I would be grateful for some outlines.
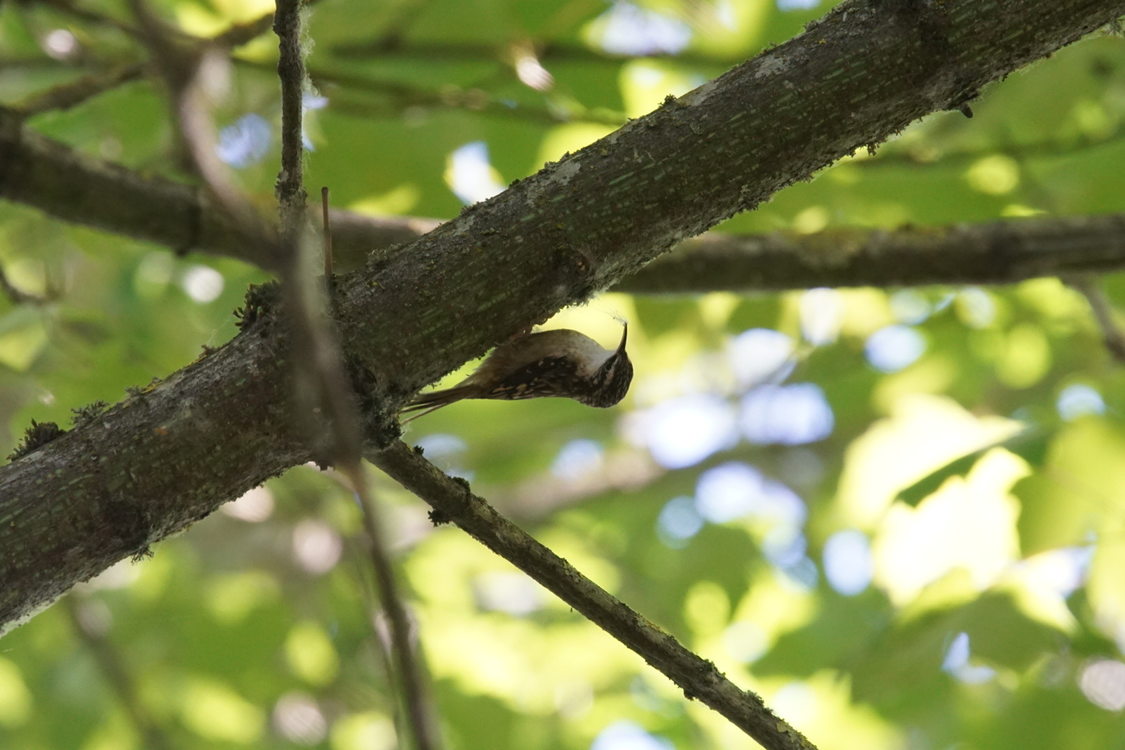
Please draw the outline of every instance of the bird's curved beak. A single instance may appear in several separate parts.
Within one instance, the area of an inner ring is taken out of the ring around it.
[[[623,334],[619,345],[617,349],[617,354],[620,355],[625,353],[628,329],[628,324],[626,321],[623,325]]]

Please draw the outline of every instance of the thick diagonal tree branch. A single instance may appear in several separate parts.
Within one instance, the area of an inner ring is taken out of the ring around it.
[[[366,400],[369,433],[378,444],[391,439],[390,417],[414,390],[522,328],[623,278],[675,244],[866,144],[876,143],[925,113],[958,105],[984,85],[1110,21],[1125,10],[1125,2],[1084,2],[947,0],[944,4],[845,2],[808,31],[535,175],[419,239],[404,251],[342,279],[335,305],[343,345]],[[244,332],[228,345],[19,458],[0,471],[0,621],[11,627],[82,579],[184,527],[263,480],[311,457],[305,436],[292,421],[289,341],[270,307],[270,294],[257,294]],[[0,186],[12,183],[11,161],[0,157]]]

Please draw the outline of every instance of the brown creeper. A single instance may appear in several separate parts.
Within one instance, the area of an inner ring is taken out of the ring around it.
[[[549,330],[520,336],[496,347],[475,372],[458,385],[418,396],[404,408],[403,412],[419,411],[404,423],[461,399],[500,399],[511,400],[544,397],[567,397],[593,407],[610,407],[622,400],[630,385],[634,369],[626,353],[627,323],[617,350],[606,350],[584,334],[568,329]]]

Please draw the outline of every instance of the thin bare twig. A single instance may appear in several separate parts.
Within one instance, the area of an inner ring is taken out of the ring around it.
[[[43,0],[44,4],[56,10],[81,21],[113,29],[134,38],[143,39],[144,35],[142,30],[105,14],[79,7],[70,0]]]
[[[334,262],[329,193],[329,188],[325,186],[321,188],[322,210],[323,248],[325,282],[331,284],[334,273]]]
[[[0,150],[5,155],[0,161],[0,198],[32,206],[56,218],[158,243],[180,255],[195,250],[233,257],[274,272],[281,269],[274,245],[266,246],[233,219],[228,208],[194,185],[145,174],[79,152],[24,125],[19,114],[0,106]],[[343,211],[333,211],[334,242],[338,259],[354,259],[346,265],[353,268],[361,264],[367,251],[413,240],[439,224],[436,220],[416,218],[376,218]]]
[[[757,52],[749,50],[744,54],[718,56],[694,52],[690,49],[673,53],[656,50],[639,54],[611,52],[581,43],[566,41],[549,41],[545,39],[530,39],[538,58],[544,63],[569,62],[601,64],[610,70],[637,60],[656,60],[706,71],[709,76],[727,69]],[[383,59],[476,63],[501,59],[505,49],[494,44],[469,41],[436,41],[412,40],[408,42],[388,45],[386,33],[374,41],[346,42],[333,45],[329,51],[333,56],[343,59],[370,59],[377,56]],[[562,32],[558,36],[567,37],[568,33]]]
[[[393,49],[399,46],[410,27],[431,5],[431,0],[406,0],[398,3],[391,4],[389,20],[385,22],[379,36],[371,43],[372,53],[369,57],[374,57],[389,49]]]
[[[103,74],[86,75],[74,80],[31,95],[14,105],[12,109],[25,119],[50,111],[65,111],[85,102],[103,93],[140,78],[144,71],[144,66],[137,63],[120,66]]]
[[[395,668],[402,685],[408,720],[415,747],[419,750],[434,750],[440,746],[437,725],[423,673],[410,638],[410,623],[399,591],[378,510],[373,500],[361,465],[357,462],[350,470],[340,467],[353,483],[361,510],[368,543],[368,552],[376,580],[382,607],[388,619],[390,636],[390,649]]]
[[[217,48],[185,42],[182,34],[151,13],[143,0],[129,0],[151,54],[168,87],[172,106],[172,117],[183,140],[187,157],[215,206],[224,213],[246,242],[254,246],[247,254],[267,258],[276,258],[278,245],[274,225],[264,217],[242,192],[229,168],[217,158],[217,138],[211,117],[211,99],[202,83],[204,79],[220,74],[222,66],[227,64],[226,56]]]
[[[538,104],[518,104],[514,106],[493,93],[477,87],[446,86],[439,90],[406,84],[399,81],[378,79],[353,73],[310,66],[309,76],[319,90],[330,93],[331,110],[339,113],[366,117],[377,116],[399,116],[404,109],[411,107],[427,107],[435,109],[460,109],[499,117],[551,124],[571,122],[587,122],[617,127],[628,120],[624,114],[602,110],[556,111]],[[235,55],[233,59],[235,64],[248,68],[262,68],[264,63]],[[386,101],[357,98],[356,92],[384,97]]]
[[[94,97],[140,78],[145,72],[145,66],[139,63],[120,64],[107,72],[90,74],[32,95],[12,106],[12,110],[27,118],[49,111],[70,109]],[[175,37],[185,44],[194,45],[201,50],[208,47],[221,48],[234,48],[245,44],[269,30],[273,20],[273,13],[267,13],[250,21],[233,24],[223,31],[209,38],[195,37],[177,28],[166,28],[164,33]],[[143,42],[145,38],[143,30],[97,12],[80,8],[65,0],[48,0],[51,6],[84,22],[113,28]],[[313,5],[317,0],[306,0],[305,5]]]
[[[70,619],[74,632],[91,654],[134,726],[144,747],[154,750],[170,750],[173,746],[167,734],[160,729],[141,700],[134,680],[117,649],[97,624],[87,605],[72,592],[63,599],[64,609]]]
[[[1115,309],[1094,279],[1089,276],[1064,277],[1066,283],[1084,296],[1098,325],[1101,330],[1106,347],[1117,362],[1125,364],[1125,330],[1118,322]]]
[[[248,42],[269,30],[273,20],[273,13],[266,13],[259,17],[246,22],[233,24],[229,28],[209,39],[196,37],[178,28],[168,28],[167,32],[183,41],[192,40],[196,42],[215,44],[221,46],[236,47]],[[149,31],[142,22],[136,26],[125,23],[105,14],[79,7],[69,0],[45,0],[46,4],[55,9],[83,22],[114,29],[147,45]],[[317,0],[306,0],[306,5],[316,4]]]
[[[805,737],[770,710],[755,693],[741,690],[717,670],[715,666],[684,647],[674,638],[582,575],[575,568],[502,516],[483,499],[473,494],[466,482],[448,476],[400,440],[383,450],[369,452],[367,457],[383,471],[433,507],[435,521],[451,521],[564,600],[576,610],[638,654],[680,686],[688,697],[699,700],[731,721],[769,750],[813,750],[813,746]]]

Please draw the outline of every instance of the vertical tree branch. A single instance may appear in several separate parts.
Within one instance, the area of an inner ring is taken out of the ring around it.
[[[428,693],[428,689],[410,639],[410,622],[400,596],[390,556],[385,543],[385,534],[377,508],[369,490],[365,472],[357,464],[356,471],[347,473],[356,490],[356,496],[361,508],[368,544],[368,550],[383,608],[388,618],[392,661],[402,687],[408,722],[417,750],[434,750],[440,746],[436,719]]]
[[[1104,342],[1112,357],[1119,363],[1125,363],[1125,332],[1117,321],[1115,310],[1101,288],[1096,284],[1095,280],[1087,276],[1073,276],[1064,278],[1066,283],[1085,297],[1090,307],[1092,313],[1102,333]]]
[[[276,186],[282,232],[284,290],[294,335],[299,384],[310,383],[318,406],[325,411],[330,429],[328,450],[334,464],[350,481],[361,508],[381,604],[388,617],[394,673],[401,685],[410,735],[417,750],[433,750],[438,747],[436,724],[409,636],[409,622],[399,592],[377,508],[372,499],[361,460],[362,436],[352,383],[346,374],[333,320],[326,314],[327,298],[324,285],[315,282],[306,217],[306,192],[303,182],[303,94],[306,74],[301,47],[301,0],[278,0],[273,29],[279,38],[279,75],[282,101],[281,166]],[[325,255],[329,255],[329,227],[325,226]]]
[[[143,742],[143,746],[151,750],[170,750],[173,746],[168,737],[156,724],[140,699],[135,683],[119,652],[95,623],[85,604],[73,592],[63,599],[64,609],[69,617],[75,633],[92,655],[112,690],[116,695]]]
[[[293,237],[304,223],[304,208],[307,196],[303,184],[303,142],[302,138],[303,118],[303,91],[306,79],[304,60],[301,50],[301,0],[278,0],[273,25],[274,30],[279,39],[279,59],[277,69],[280,83],[281,103],[281,166],[276,185],[276,193],[279,201],[283,236]]]

